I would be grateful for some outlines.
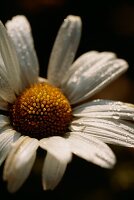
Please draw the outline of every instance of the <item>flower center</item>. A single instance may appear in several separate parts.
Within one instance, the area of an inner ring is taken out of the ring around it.
[[[9,113],[11,121],[12,126],[18,131],[25,135],[29,135],[31,137],[39,138],[47,137],[55,135],[63,135],[67,130],[67,129],[72,117],[72,112],[71,107],[67,99],[62,93],[59,89],[47,83],[38,83],[25,90],[16,100],[14,103],[9,105]]]

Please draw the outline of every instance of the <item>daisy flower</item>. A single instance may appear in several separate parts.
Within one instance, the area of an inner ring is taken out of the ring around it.
[[[45,150],[46,154],[42,170],[42,182],[44,190],[53,189],[57,186],[63,176],[67,166],[74,154],[88,161],[105,168],[112,168],[116,161],[115,155],[107,144],[107,143],[132,147],[134,146],[134,125],[132,121],[134,118],[134,109],[133,105],[121,102],[97,99],[98,100],[88,100],[95,94],[127,70],[128,66],[127,62],[122,59],[118,59],[114,53],[110,52],[103,52],[91,51],[82,55],[74,61],[77,48],[80,40],[82,23],[80,17],[69,15],[64,21],[60,28],[55,41],[49,61],[47,79],[39,77],[39,66],[33,42],[30,26],[25,16],[15,16],[12,20],[7,22],[5,26],[0,22],[0,86],[0,107],[1,111],[0,118],[0,165],[4,162],[3,173],[3,178],[7,183],[8,192],[15,192],[20,188],[30,173],[36,158],[37,150],[39,147]]]

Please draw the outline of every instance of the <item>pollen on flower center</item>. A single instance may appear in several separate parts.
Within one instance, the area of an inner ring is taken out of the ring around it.
[[[55,135],[61,135],[65,133],[71,120],[72,112],[71,107],[67,99],[62,93],[59,89],[47,83],[38,83],[25,90],[16,100],[14,103],[9,105],[9,111],[10,115],[11,123],[15,129],[25,135],[29,135],[29,136],[37,138],[41,138],[50,136]]]

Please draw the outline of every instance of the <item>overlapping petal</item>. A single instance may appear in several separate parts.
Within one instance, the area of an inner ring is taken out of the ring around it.
[[[110,119],[91,118],[87,118],[89,117],[85,118],[81,118],[73,121],[70,127],[71,130],[74,131],[80,131],[84,133],[88,133],[90,135],[94,136],[107,143],[125,146],[128,147],[134,147],[134,124],[131,122],[122,120]]]
[[[19,63],[21,70],[21,78],[23,82],[23,89],[31,84],[38,82],[37,81],[37,80],[39,73],[39,66],[38,61],[34,47],[31,33],[31,29],[29,23],[25,17],[21,15],[11,18],[13,19],[11,20],[6,23],[7,31],[9,35],[11,38],[16,50]]]
[[[108,52],[103,52],[98,54],[97,53],[93,55],[94,59],[92,57],[88,60],[88,55],[86,56],[84,55],[77,61],[76,65],[74,62],[74,65],[79,66],[76,68],[78,69],[73,72],[73,68],[75,68],[76,67],[72,67],[72,72],[66,81],[66,85],[64,84],[63,90],[66,95],[68,98],[71,104],[74,104],[79,103],[87,99],[103,88],[105,87],[114,80],[127,70],[128,66],[127,62],[125,60],[121,59],[114,58],[115,54]],[[84,56],[85,60],[83,65],[81,65],[81,60],[84,60],[83,57]],[[89,55],[90,57],[90,52]]]
[[[16,52],[13,45],[11,40],[8,35],[4,26],[1,21],[0,23],[0,50],[1,54],[5,69],[6,69],[6,73],[7,79],[10,85],[11,88],[12,86],[12,90],[14,90],[16,94],[19,94],[22,88],[22,85],[20,79],[20,72],[19,63]],[[1,72],[0,71],[0,76],[1,76]],[[2,79],[3,77],[3,76],[1,77]],[[1,82],[0,84],[1,86]],[[2,72],[2,69],[1,70]]]
[[[97,99],[80,105],[75,107],[73,110],[73,115],[76,117],[80,117],[97,118],[110,118],[117,119],[132,120],[133,122],[134,118],[134,105],[132,104],[122,102],[118,101],[108,100],[101,99]]]
[[[69,162],[71,161],[72,155],[69,146],[64,138],[56,136],[48,138],[45,138],[40,141],[40,145],[43,149],[47,150],[47,154],[44,162],[43,169],[43,187],[45,190],[48,189],[54,189],[60,181],[63,176],[68,163]]]
[[[50,57],[48,68],[48,80],[53,84],[56,86],[60,86],[61,84],[61,78],[68,70],[74,59],[78,46],[80,40],[81,32],[81,26],[82,26],[80,17],[76,16],[69,15],[64,21],[60,28],[55,41]]]
[[[87,52],[83,54],[75,60],[73,64],[72,64],[68,70],[68,71],[64,76],[63,74],[62,84],[61,86],[64,92],[64,89],[66,93],[66,89],[64,88],[68,88],[67,85],[68,87],[68,82],[70,78],[70,77],[74,77],[79,75],[81,75],[81,73],[85,72],[94,65],[98,62],[100,62],[101,65],[105,62],[109,60],[112,60],[116,58],[116,55],[114,53],[110,52],[105,52],[101,53],[101,56],[100,53],[97,51],[91,51]],[[104,58],[104,53],[107,56],[105,57]]]
[[[12,129],[12,127],[7,127],[0,135],[0,165],[1,165],[7,156],[12,147],[12,144],[20,137],[20,133],[19,133]]]
[[[88,134],[83,134],[82,132],[78,131],[76,132],[71,132],[67,134],[68,136],[67,140],[70,146],[71,151],[78,156],[88,161],[105,168],[112,168],[114,165],[116,161],[116,159],[113,152],[112,151],[106,144]]]

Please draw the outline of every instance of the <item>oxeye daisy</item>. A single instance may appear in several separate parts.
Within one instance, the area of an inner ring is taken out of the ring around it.
[[[103,52],[91,51],[82,55],[74,61],[77,48],[80,40],[82,23],[80,17],[69,15],[64,21],[59,30],[53,47],[48,66],[47,79],[39,77],[39,66],[38,61],[34,47],[31,30],[30,26],[25,16],[15,16],[12,20],[7,22],[5,26],[0,22],[0,50],[1,54],[0,59],[0,107],[1,111],[0,118],[0,165],[4,162],[3,175],[3,179],[7,181],[7,185],[9,192],[15,192],[20,188],[30,173],[36,158],[36,153],[38,148],[44,149],[46,153],[42,170],[42,181],[44,190],[53,189],[57,186],[63,176],[67,166],[74,154],[88,161],[105,168],[112,168],[116,161],[115,155],[107,143],[132,147],[134,146],[134,125],[132,122],[134,118],[134,109],[133,105],[121,102],[100,99],[90,100],[91,97],[118,77],[127,70],[128,66],[127,62],[122,59],[118,59],[114,53],[110,52]]]

